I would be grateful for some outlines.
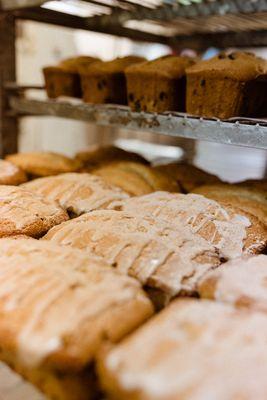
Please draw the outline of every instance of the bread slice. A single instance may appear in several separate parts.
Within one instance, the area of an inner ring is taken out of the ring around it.
[[[59,202],[62,208],[69,212],[73,217],[97,209],[104,208],[113,201],[128,198],[128,195],[119,188],[109,184],[99,177],[85,173],[70,173],[68,174],[63,174],[53,177],[40,178],[27,183],[23,185],[24,188],[44,197],[47,199]]]
[[[69,218],[66,212],[55,202],[46,199],[39,195],[21,187],[4,185],[0,185],[0,237],[18,235],[26,235],[34,237],[39,237],[46,233],[52,227],[65,221]]]
[[[226,204],[217,202],[200,195],[194,194],[187,194],[187,195],[162,192],[157,192],[147,195],[129,199],[111,204],[110,208],[120,211],[124,211],[140,215],[152,215],[178,226],[189,227],[192,233],[204,239],[209,243],[213,245],[219,250],[222,257],[228,259],[239,257],[244,253],[258,253],[262,252],[266,249],[267,241],[266,228],[257,218],[242,209]]]
[[[182,293],[194,294],[197,281],[206,271],[219,265],[220,261],[216,249],[201,238],[194,235],[188,227],[178,227],[151,216],[145,217],[125,212],[119,212],[111,210],[103,210],[90,213],[73,220],[69,223],[63,224],[57,229],[52,229],[43,239],[62,245],[82,249],[86,252],[93,253],[103,258],[110,265],[117,269],[122,273],[127,274],[139,280],[144,287],[157,290],[166,295],[166,302],[171,298]]]
[[[172,400],[181,399],[192,400],[213,399],[220,400],[231,399],[262,400],[267,397],[266,363],[267,355],[266,339],[267,335],[267,320],[266,315],[257,312],[253,313],[238,311],[230,306],[209,301],[188,299],[175,301],[136,332],[116,347],[103,349],[99,355],[98,370],[102,386],[110,399],[123,400]]]
[[[64,390],[66,378],[66,389],[77,383],[78,387],[85,385],[84,374],[91,366],[98,348],[104,340],[116,342],[137,327],[153,314],[153,306],[136,280],[119,274],[97,257],[85,255],[82,251],[66,248],[46,241],[1,239],[0,244],[0,336],[1,350],[0,357],[16,370],[48,393]],[[75,393],[66,397],[77,400],[91,398],[88,393],[76,397]]]

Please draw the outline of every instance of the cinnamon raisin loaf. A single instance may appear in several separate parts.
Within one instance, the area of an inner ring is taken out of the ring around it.
[[[185,69],[196,62],[191,58],[174,56],[165,56],[152,61],[146,62],[128,67],[126,70],[128,98],[128,103],[132,110],[137,111],[157,112],[172,111],[185,111],[185,100],[186,88]]]

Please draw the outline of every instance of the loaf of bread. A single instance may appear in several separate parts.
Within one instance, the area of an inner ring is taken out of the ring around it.
[[[186,111],[191,114],[208,117],[215,117],[223,119],[240,116],[257,117],[261,116],[266,117],[267,103],[267,61],[247,52],[235,52],[230,54],[222,53],[211,59],[200,62],[186,70],[187,80],[187,98]]]
[[[82,164],[79,160],[70,158],[64,155],[56,153],[48,152],[33,152],[29,153],[20,153],[9,155],[5,159],[15,164],[19,168],[20,168],[31,177],[44,177],[63,173],[74,172],[80,169]]]
[[[23,240],[1,239],[0,246],[1,280],[0,285],[0,339],[1,347],[0,358],[36,385],[53,399],[68,400],[88,400],[94,398],[95,379],[91,369],[94,358],[103,341],[117,342],[141,324],[153,314],[153,306],[136,280],[118,273],[93,255],[89,257],[79,250],[55,245],[54,243],[31,239]]]
[[[186,80],[185,75],[185,69],[195,63],[194,59],[186,57],[170,56],[166,56],[155,60],[131,66],[126,69],[128,99],[128,103],[132,110],[137,111],[157,112],[172,111],[185,111]]]
[[[267,294],[266,290],[267,274],[267,255],[259,255],[252,257],[247,257],[236,259],[225,264],[213,271],[207,273],[198,285],[198,291],[201,297],[218,301],[230,304],[237,307],[246,308],[255,311],[259,311],[267,313]]]
[[[161,219],[177,226],[186,226],[190,228],[191,232],[205,240],[217,248],[224,259],[230,259],[238,257],[243,254],[258,253],[264,252],[267,247],[267,241],[266,226],[256,217],[247,211],[236,206],[226,203],[220,203],[200,195],[190,194],[185,195],[165,192],[157,192],[145,196],[135,197],[113,203],[109,207],[118,211],[124,211],[139,215],[149,216],[154,215]]]
[[[11,162],[3,160],[0,160],[0,185],[18,185],[23,183],[27,181],[27,176],[24,170],[22,169],[18,166]]]
[[[90,211],[107,207],[111,202],[128,198],[128,194],[119,188],[108,183],[100,177],[85,173],[68,173],[50,177],[36,179],[26,183],[22,186],[26,189],[45,198],[45,199],[55,201],[59,203],[63,209],[67,211],[72,217],[77,216]]]
[[[144,58],[132,56],[122,58],[118,58],[112,61],[95,63],[88,66],[81,66],[79,69],[81,75],[83,96],[84,101],[88,103],[94,103],[99,104],[112,103],[126,105],[127,103],[127,93],[125,73],[125,69],[129,66],[144,61]]]
[[[47,94],[49,98],[56,98],[60,96],[74,97],[81,98],[82,96],[81,83],[80,76],[78,70],[81,65],[89,65],[94,62],[100,60],[93,57],[83,56],[79,56],[81,57],[70,58],[61,62],[58,66],[48,66],[43,69]]]
[[[103,350],[99,357],[98,369],[102,385],[110,399],[123,400],[212,400],[263,400],[267,398],[267,382],[266,378],[267,370],[267,348],[266,344],[267,330],[267,316],[258,312],[252,313],[239,311],[230,306],[205,300],[185,300],[176,300],[169,306],[117,346]]]
[[[101,177],[107,182],[119,187],[120,188],[131,196],[138,196],[158,191],[180,192],[180,186],[173,177],[161,171],[154,170],[152,167],[135,162],[116,162],[105,165],[92,171],[92,173]]]

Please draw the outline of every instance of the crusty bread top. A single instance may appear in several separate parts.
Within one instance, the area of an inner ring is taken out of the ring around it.
[[[239,81],[249,81],[261,77],[267,81],[267,61],[250,53],[244,52],[235,52],[228,55],[223,53],[208,60],[201,61],[186,69],[187,76],[193,76],[198,75],[204,78],[228,78]]]
[[[175,226],[153,217],[146,217],[128,213],[111,210],[103,210],[86,214],[65,224],[61,224],[58,229],[53,229],[43,238],[59,244],[75,247],[97,254],[102,257],[111,265],[123,272],[135,277],[144,285],[161,290],[171,297],[183,292],[192,293],[199,278],[208,270],[219,265],[220,261],[216,249],[200,237],[196,237],[187,227]]]
[[[117,58],[111,61],[105,61],[107,62],[102,61],[94,63],[90,65],[82,67],[79,69],[81,74],[84,75],[96,76],[100,74],[115,74],[124,73],[125,69],[131,65],[145,61],[146,60],[142,57],[134,56],[126,56],[128,57]]]
[[[109,395],[116,400],[174,400],[178,399],[195,400],[215,399],[220,400],[233,399],[252,400],[256,399],[263,400],[267,398],[267,382],[266,378],[267,370],[267,317],[261,313],[250,313],[238,311],[229,306],[209,301],[189,300],[176,300],[172,304],[132,335],[110,351],[102,353],[99,357],[99,371],[102,385]]]
[[[19,167],[27,173],[36,176],[45,176],[56,175],[61,173],[74,172],[78,170],[81,166],[81,163],[77,160],[75,160],[61,154],[49,152],[34,152],[30,153],[19,153],[7,156],[6,159]]]
[[[104,339],[112,341],[118,340],[141,323],[153,313],[152,305],[141,289],[137,281],[122,275],[110,268],[101,260],[92,255],[89,257],[79,250],[66,248],[46,241],[1,239],[0,244],[0,332],[1,350],[10,352],[19,363],[28,367],[34,367],[45,364],[51,368],[56,368],[62,370],[76,370],[82,368],[91,361],[99,346]]]
[[[243,253],[258,252],[264,250],[267,244],[266,228],[252,215],[234,207],[220,204],[203,196],[191,194],[186,195],[163,192],[157,192],[144,196],[137,197],[120,202],[116,202],[110,205],[110,208],[126,211],[140,215],[153,215],[172,223],[182,226],[188,226],[194,234],[203,238],[215,246],[220,250],[221,256],[227,259],[238,257]]]
[[[24,234],[35,237],[38,237],[44,234],[55,225],[67,220],[68,216],[64,210],[56,203],[46,199],[21,187],[2,185],[0,188],[0,237],[14,235]]]
[[[76,215],[80,215],[85,212],[89,212],[96,209],[103,208],[113,201],[128,198],[128,195],[118,188],[107,183],[99,177],[85,173],[71,173],[67,174],[62,174],[54,177],[40,178],[24,184],[23,187],[45,197],[46,199],[58,201],[61,206],[66,210]]]
[[[178,79],[184,76],[186,68],[194,64],[195,64],[195,59],[188,57],[174,56],[168,55],[170,56],[164,56],[154,60],[138,64],[131,66],[126,69],[126,75],[130,77],[133,76],[141,76],[146,75],[152,77],[164,77],[170,79]]]
[[[257,256],[236,259],[221,266],[214,271],[207,273],[199,285],[199,292],[201,297],[214,299],[218,301],[232,304],[237,306],[246,307],[253,309],[257,309],[261,311],[267,312],[267,292],[266,288],[267,280],[267,255],[259,255]]]
[[[8,161],[2,160],[0,160],[0,185],[18,185],[23,183],[27,181],[27,177],[24,171],[20,168],[14,164]]]
[[[97,58],[88,56],[79,56],[77,57],[69,58],[62,61],[57,65],[55,66],[49,66],[44,68],[44,72],[49,71],[58,71],[70,73],[76,73],[76,75],[79,71],[79,67],[87,65],[89,65],[94,62],[101,61]]]

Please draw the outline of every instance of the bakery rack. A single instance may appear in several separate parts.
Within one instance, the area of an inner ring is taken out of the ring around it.
[[[54,116],[86,121],[100,125],[110,126],[133,130],[146,131],[157,134],[176,137],[212,141],[220,143],[267,149],[267,120],[235,119],[224,121],[196,117],[175,113],[154,114],[144,113],[133,113],[126,107],[112,105],[91,105],[72,100],[60,99],[56,101],[40,100],[28,96],[28,89],[44,89],[16,86],[16,73],[15,69],[16,55],[15,45],[16,35],[15,27],[18,20],[31,20],[66,27],[110,34],[138,41],[166,44],[178,52],[187,47],[200,52],[212,46],[221,48],[234,47],[254,47],[267,46],[267,0],[145,0],[141,2],[136,0],[62,0],[56,1],[34,0],[1,0],[0,5],[0,71],[0,150],[2,156],[17,151],[18,119],[24,116]],[[68,6],[69,12],[62,12],[62,3]]]

